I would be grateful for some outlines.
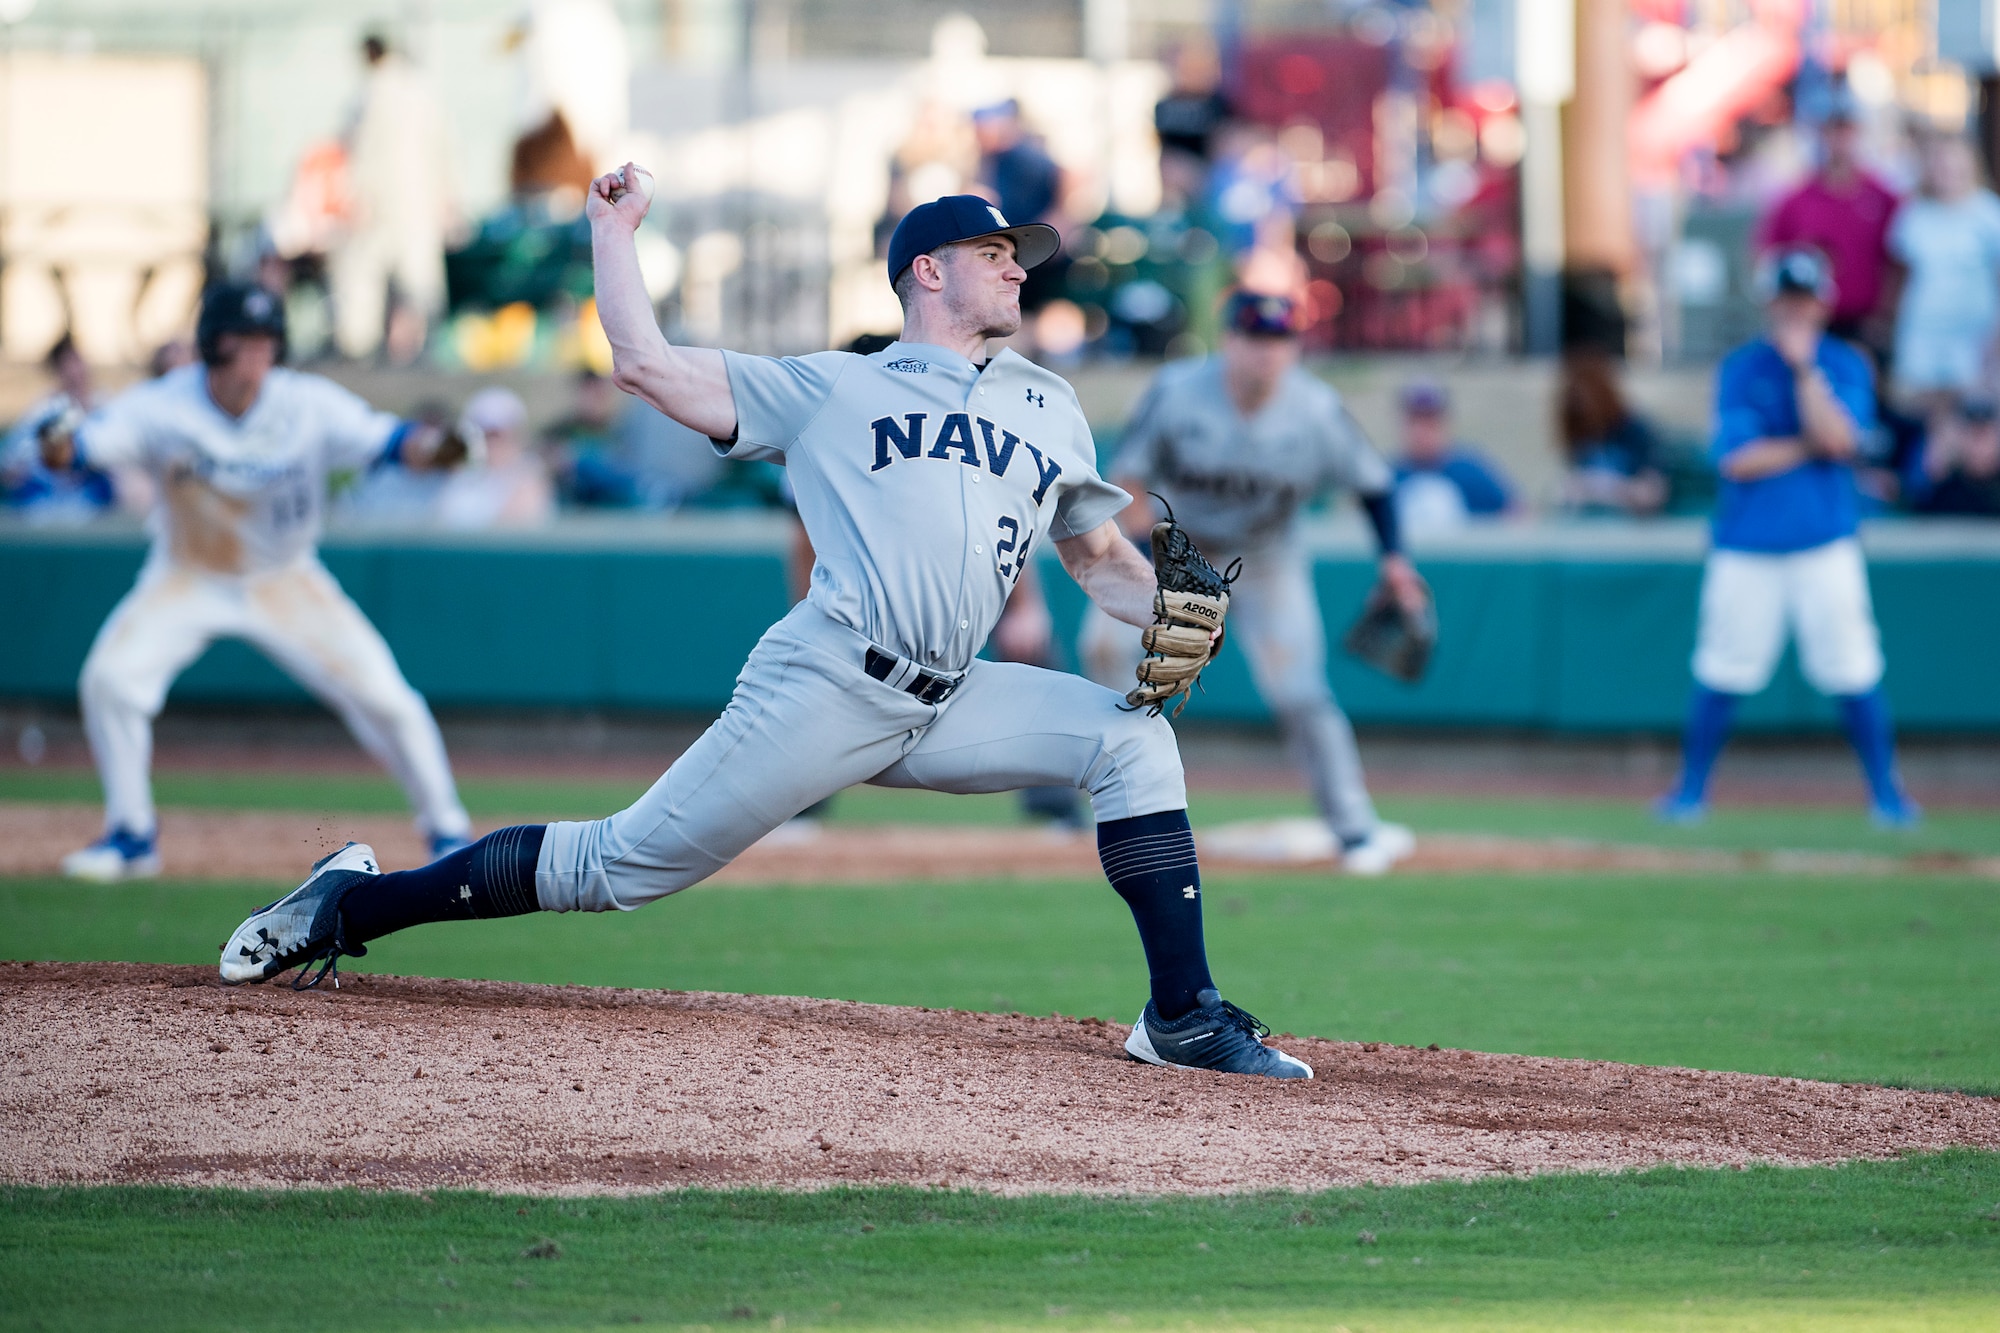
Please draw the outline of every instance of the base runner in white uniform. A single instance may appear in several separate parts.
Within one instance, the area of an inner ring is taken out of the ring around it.
[[[1109,477],[1137,497],[1157,493],[1217,565],[1241,558],[1240,573],[1231,590],[1229,632],[1246,654],[1259,693],[1275,715],[1350,873],[1383,874],[1415,849],[1409,829],[1379,819],[1369,796],[1354,733],[1326,678],[1325,632],[1307,553],[1296,534],[1299,507],[1336,487],[1353,491],[1373,525],[1380,549],[1379,577],[1394,596],[1418,602],[1429,594],[1400,547],[1393,498],[1393,474],[1331,388],[1299,367],[1296,310],[1285,297],[1238,292],[1227,302],[1221,355],[1170,364],[1153,379],[1135,410]],[[1100,613],[1088,614],[1081,654],[1093,679],[1105,684],[1126,676],[1144,653],[1137,634]],[[1135,538],[1151,526],[1151,502],[1142,498],[1121,519]]]
[[[598,302],[621,386],[713,440],[728,456],[784,462],[816,555],[809,594],[755,646],[724,714],[635,805],[604,820],[506,828],[421,870],[381,875],[369,849],[356,843],[324,861],[296,892],[246,919],[224,949],[224,982],[256,981],[321,960],[320,976],[371,938],[423,922],[546,911],[631,910],[700,882],[802,809],[857,781],[968,794],[1061,783],[1089,794],[1105,873],[1132,911],[1147,957],[1152,993],[1125,1047],[1138,1060],[1278,1077],[1311,1077],[1306,1064],[1262,1043],[1265,1028],[1220,997],[1206,967],[1197,861],[1174,733],[1157,714],[1123,707],[1120,694],[1060,671],[976,659],[1032,552],[1050,541],[1087,594],[1127,623],[1153,624],[1160,593],[1153,570],[1112,521],[1130,500],[1095,474],[1091,434],[1067,383],[1007,350],[987,361],[987,341],[1016,331],[1025,272],[1060,247],[1052,227],[1014,226],[978,197],[953,195],[911,211],[892,238],[888,265],[907,317],[901,340],[870,356],[835,351],[782,360],[668,345],[654,322],[632,241],[650,199],[650,178],[630,166],[594,182],[589,202]],[[1214,630],[1198,638],[1198,662],[1214,653]]]
[[[152,516],[153,546],[136,584],[107,618],[86,659],[78,686],[84,722],[106,797],[105,834],[100,841],[65,858],[62,869],[73,877],[107,882],[159,873],[150,773],[153,722],[174,679],[220,637],[249,641],[340,715],[354,735],[403,785],[435,853],[465,845],[472,827],[454,785],[441,736],[425,701],[403,678],[386,643],[320,563],[316,553],[329,471],[393,461],[427,462],[439,443],[434,432],[380,412],[330,380],[281,368],[285,330],[280,302],[261,288],[224,284],[205,294],[197,329],[204,364],[183,367],[122,394],[67,436],[43,439],[44,460],[61,466],[140,467],[152,475],[161,498]]]

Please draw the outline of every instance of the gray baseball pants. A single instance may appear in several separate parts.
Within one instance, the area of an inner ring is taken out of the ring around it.
[[[952,696],[934,707],[865,674],[866,639],[806,601],[765,634],[748,659],[726,711],[633,806],[602,820],[549,824],[536,867],[537,898],[543,910],[629,910],[697,883],[725,865],[773,829],[815,802],[857,782],[967,794],[1062,784],[1088,791],[1099,822],[1184,808],[1187,796],[1176,740],[1165,720],[1119,709],[1120,695],[1073,675],[1017,664],[975,661]]]
[[[1288,747],[1308,779],[1316,805],[1336,835],[1348,841],[1369,835],[1380,822],[1368,791],[1351,723],[1337,703],[1326,677],[1325,631],[1306,552],[1294,545],[1248,554],[1232,590],[1226,628],[1229,637],[1244,650],[1259,694],[1276,717]],[[1081,655],[1093,679],[1113,688],[1129,688],[1133,670],[1144,655],[1137,631],[1091,609],[1083,631]]]

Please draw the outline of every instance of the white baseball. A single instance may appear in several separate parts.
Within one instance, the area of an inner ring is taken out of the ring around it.
[[[635,164],[628,163],[620,172],[623,192],[629,193],[635,190],[642,195],[645,201],[650,205],[655,195],[655,181],[651,173]]]

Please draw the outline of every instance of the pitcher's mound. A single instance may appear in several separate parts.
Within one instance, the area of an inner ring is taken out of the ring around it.
[[[1277,1082],[1153,1068],[1125,1060],[1120,1023],[885,1007],[823,1000],[352,976],[338,992],[295,993],[278,985],[224,991],[208,970],[130,964],[0,964],[0,1180],[16,1183],[169,1182],[249,1186],[358,1185],[578,1192],[634,1191],[692,1185],[803,1188],[849,1183],[945,1184],[1005,1192],[1210,1192],[1679,1164],[1810,1163],[1961,1145],[2000,1148],[2000,1101],[1742,1075],[1295,1039],[1283,1044],[1316,1066],[1317,1082]]]

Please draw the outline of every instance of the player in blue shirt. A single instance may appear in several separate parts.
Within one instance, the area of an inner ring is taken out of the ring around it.
[[[1875,820],[1888,827],[1910,827],[1920,816],[1896,774],[1892,723],[1881,683],[1883,662],[1857,530],[1859,507],[1853,469],[1862,440],[1876,420],[1871,368],[1856,350],[1823,333],[1834,295],[1829,265],[1816,250],[1794,249],[1776,254],[1760,278],[1767,294],[1767,334],[1730,354],[1718,372],[1716,434],[1710,451],[1722,478],[1700,602],[1698,640],[1692,664],[1696,685],[1685,732],[1681,781],[1657,808],[1671,822],[1693,822],[1705,815],[1707,778],[1725,741],[1737,701],[1767,686],[1789,635],[1796,639],[1802,671],[1813,687],[1837,700],[1845,730],[1863,764]]]

